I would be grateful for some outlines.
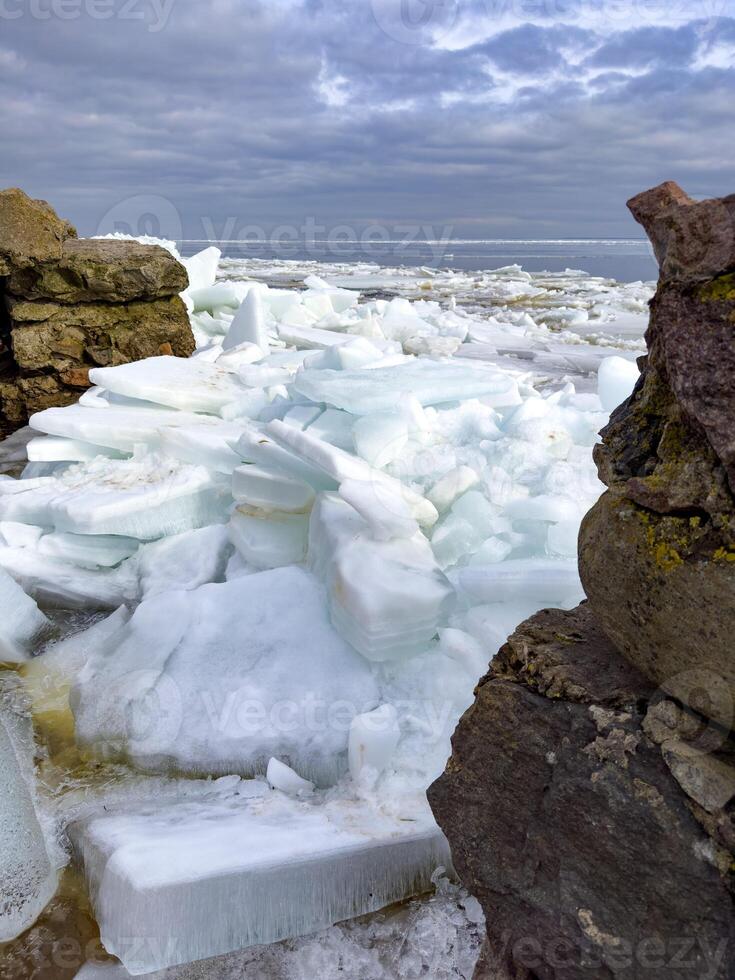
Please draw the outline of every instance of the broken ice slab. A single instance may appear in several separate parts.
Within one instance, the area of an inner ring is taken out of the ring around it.
[[[442,620],[448,613],[454,593],[450,583],[439,570],[429,544],[420,532],[409,538],[397,538],[387,541],[375,540],[369,525],[351,506],[335,494],[320,494],[312,512],[309,533],[309,566],[327,586],[332,622],[343,637],[371,661],[393,660],[419,652],[429,644]]]
[[[448,846],[425,804],[413,798],[391,812],[363,802],[337,801],[328,804],[291,798],[264,786],[262,797],[131,807],[92,817],[71,826],[70,835],[86,876],[104,947],[119,958],[131,974],[136,975],[317,931],[337,922],[372,912],[430,889],[432,875],[439,866],[452,867]]]
[[[138,404],[132,405],[119,405],[105,402],[105,407],[90,407],[80,404],[48,409],[31,416],[31,426],[40,432],[114,449],[124,453],[131,453],[142,443],[151,449],[160,448],[160,431],[162,427],[180,427],[189,428],[193,426],[214,427],[222,425],[221,419],[215,417]]]
[[[5,570],[0,567],[0,608],[2,612],[0,619],[0,661],[11,662],[20,662],[26,660],[32,652],[34,644],[49,626],[49,622],[34,602]]]
[[[277,511],[306,514],[310,509],[314,500],[314,490],[309,484],[301,480],[254,465],[239,466],[233,473],[232,493],[236,502],[247,504],[265,511]]]
[[[90,381],[116,394],[186,411],[217,414],[224,405],[237,399],[244,391],[236,375],[217,365],[201,359],[159,356],[112,367],[91,369]]]
[[[85,568],[115,567],[138,550],[140,542],[136,539],[112,535],[81,535],[64,532],[51,532],[43,536],[38,543],[37,550],[39,554],[64,561]]]
[[[336,345],[348,343],[354,339],[351,335],[300,324],[291,324],[280,322],[278,326],[278,333],[281,340],[288,344],[296,346],[301,349],[316,350],[324,350]]]
[[[118,451],[84,442],[60,437],[48,436],[40,436],[30,440],[27,445],[28,460],[32,462],[79,462],[92,460],[101,454],[113,458],[122,458]]]
[[[306,556],[308,536],[308,516],[304,513],[291,513],[270,509],[266,511],[241,505],[234,510],[228,528],[232,542],[240,555],[250,565],[259,569],[272,569],[302,562]]]
[[[455,573],[458,589],[475,602],[486,603],[505,603],[521,599],[538,602],[539,606],[545,603],[556,604],[573,599],[578,602],[583,596],[576,560],[568,561],[557,559],[529,558],[509,560],[491,565],[466,567]]]
[[[376,469],[366,462],[312,435],[310,431],[302,432],[276,419],[266,425],[265,432],[279,443],[287,451],[294,454],[309,465],[321,470],[337,484],[350,480],[364,483],[371,486],[385,506],[391,506],[392,500],[397,513],[403,513],[407,507],[418,522],[423,526],[432,526],[438,518],[438,513],[431,502],[405,485],[395,478]]]
[[[213,425],[201,426],[164,426],[159,429],[159,444],[162,452],[182,461],[207,467],[219,473],[229,474],[241,463],[240,457],[231,447],[232,443],[237,441],[243,430],[242,425],[231,422],[220,421]]]
[[[511,376],[488,367],[422,359],[391,367],[340,371],[324,370],[305,370],[296,375],[293,388],[315,402],[322,402],[357,415],[365,415],[395,409],[400,398],[406,394],[414,395],[423,406],[499,394],[510,390],[515,386]]]
[[[0,783],[3,787],[0,808],[0,942],[11,941],[31,926],[55,893],[58,873],[52,863],[34,798],[33,739],[30,724],[11,710],[3,708],[0,712]]]
[[[93,753],[126,759],[145,770],[207,775],[264,773],[270,757],[276,757],[319,785],[331,785],[346,770],[347,732],[352,717],[375,706],[378,699],[377,685],[369,666],[330,626],[323,589],[311,574],[296,566],[244,576],[223,584],[208,584],[192,591],[170,591],[141,603],[114,646],[95,652],[80,675],[71,697],[78,742]]]
[[[59,475],[32,481],[22,481],[7,492],[5,486],[0,487],[0,519],[36,524],[78,534],[119,535],[148,540],[224,521],[231,500],[227,481],[206,469],[152,453],[141,453],[130,459],[112,460],[100,457],[88,463],[76,464]]]
[[[0,568],[5,569],[22,587],[25,592],[44,605],[66,609],[115,609],[123,603],[135,601],[139,598],[139,586],[137,573],[131,563],[123,562],[118,568],[97,570],[80,568],[60,560],[43,556],[32,548],[0,547]]]
[[[233,551],[226,528],[222,525],[212,525],[168,537],[141,546],[136,560],[142,598],[150,598],[161,593],[174,590],[191,591],[205,584],[223,581],[227,563]]]

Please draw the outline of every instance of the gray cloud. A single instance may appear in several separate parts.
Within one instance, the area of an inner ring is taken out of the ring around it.
[[[112,0],[117,17],[102,21],[89,14],[91,0],[79,0],[81,16],[67,20],[34,18],[27,0],[0,0],[0,123],[3,135],[0,184],[16,184],[50,200],[88,234],[119,201],[142,194],[165,198],[180,215],[187,238],[256,224],[266,228],[311,217],[321,225],[411,222],[452,227],[456,235],[525,237],[639,234],[623,208],[626,197],[665,178],[677,179],[696,195],[730,192],[735,141],[730,117],[735,75],[735,19],[702,17],[703,3],[693,4],[686,23],[679,2],[671,25],[570,17],[487,20],[490,3],[444,7],[444,20],[400,41],[386,16],[400,0],[262,0],[175,0],[164,23],[152,0],[134,0],[143,20],[119,17],[124,0]],[[727,0],[719,0],[718,13],[734,13]],[[8,9],[24,15],[3,20]]]

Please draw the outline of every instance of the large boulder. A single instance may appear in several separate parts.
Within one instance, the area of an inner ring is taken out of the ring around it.
[[[188,278],[185,268],[165,249],[156,245],[144,245],[134,241],[110,239],[70,239],[63,243],[60,256],[56,261],[39,263],[16,271],[8,278],[7,291],[12,295],[30,300],[48,300],[68,304],[99,302],[123,303],[138,300],[153,300],[177,295],[188,287]]]
[[[33,199],[17,187],[0,191],[0,276],[9,276],[16,270],[30,267],[39,262],[55,261],[60,258],[64,240],[76,237],[76,231],[67,221],[60,219],[46,201]]]
[[[653,685],[615,650],[586,603],[572,611],[545,610],[520,626],[498,654],[452,738],[453,753],[445,772],[429,790],[430,804],[451,845],[454,864],[465,885],[481,901],[488,924],[488,940],[477,976],[494,980],[573,980],[591,977],[657,980],[725,980],[732,977],[735,937],[731,872],[735,842],[732,808],[735,800],[735,746],[720,732],[653,689]]]
[[[614,412],[595,452],[600,477],[610,489],[583,521],[579,543],[580,571],[585,590],[599,622],[616,645],[649,679],[730,729],[735,713],[735,601],[735,272],[735,197],[696,203],[670,183],[634,198],[628,205],[649,233],[662,267],[647,334],[649,351],[640,380],[631,397]]]
[[[189,357],[195,346],[186,309],[178,295],[189,286],[185,267],[165,248],[116,239],[78,239],[71,225],[59,218],[46,202],[33,200],[18,189],[0,191],[0,438],[25,424],[33,412],[74,402],[89,385],[89,369],[98,366],[116,365],[162,354]]]

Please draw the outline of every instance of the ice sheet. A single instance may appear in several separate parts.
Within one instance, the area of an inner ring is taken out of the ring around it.
[[[437,866],[450,867],[449,847],[424,804],[413,798],[394,814],[365,803],[344,801],[322,804],[292,799],[263,787],[261,798],[203,802],[164,807],[153,805],[92,817],[72,827],[71,834],[85,871],[104,945],[134,975],[322,929],[333,923],[378,909],[428,889]]]
[[[365,415],[394,409],[398,400],[406,393],[412,393],[424,406],[493,394],[498,395],[512,390],[512,381],[508,376],[494,370],[455,363],[418,359],[393,367],[344,371],[302,371],[294,381],[294,389],[316,402],[323,402],[356,415]]]

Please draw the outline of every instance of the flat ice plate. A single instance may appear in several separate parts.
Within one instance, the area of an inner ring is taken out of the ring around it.
[[[426,806],[412,796],[405,806],[406,814],[385,812],[364,802],[342,800],[323,803],[291,799],[256,781],[244,785],[263,788],[257,798],[239,796],[163,805],[140,804],[83,819],[68,830],[86,875],[104,946],[136,975],[312,932],[429,890],[437,866],[452,867],[447,843]]]

